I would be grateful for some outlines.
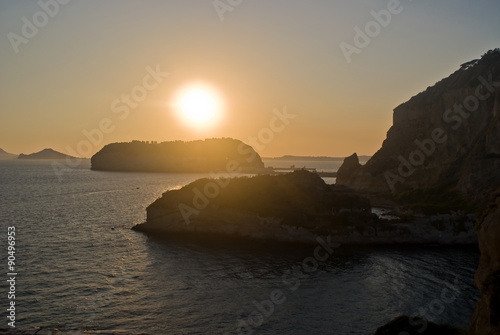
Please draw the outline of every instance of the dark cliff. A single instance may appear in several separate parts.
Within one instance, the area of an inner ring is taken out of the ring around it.
[[[476,225],[481,253],[480,263],[476,273],[475,279],[476,283],[482,294],[482,299],[477,303],[476,310],[471,327],[473,334],[485,334],[487,335],[500,334],[500,186],[492,195],[489,205]]]
[[[480,264],[476,274],[476,283],[483,295],[477,305],[470,329],[472,334],[483,335],[500,334],[500,48],[488,52],[479,59],[464,64],[454,73],[396,108],[393,115],[393,123],[381,148],[366,164],[351,171],[347,166],[357,166],[355,158],[345,159],[345,170],[351,173],[339,174],[337,183],[349,186],[362,192],[387,196],[397,201],[406,200],[443,204],[448,208],[461,202],[479,215],[476,227],[481,254]],[[378,334],[398,334],[406,329],[405,318],[400,318],[379,329]],[[430,334],[444,333],[439,330]]]
[[[210,139],[188,142],[178,141],[158,143],[135,141],[128,143],[113,143],[105,146],[91,158],[91,169],[95,170],[116,171],[160,172],[184,173],[199,172],[216,172],[220,171],[229,172],[254,172],[264,168],[261,158],[253,148],[238,140],[226,138],[220,139]]]
[[[487,199],[483,197],[500,184],[500,95],[500,48],[488,52],[480,59],[463,64],[457,71],[396,108],[393,115],[393,125],[389,130],[381,148],[366,164],[350,174],[338,176],[337,183],[347,185],[355,189],[373,192],[398,194],[406,191],[425,190],[447,194],[454,191],[467,201],[479,204]]]

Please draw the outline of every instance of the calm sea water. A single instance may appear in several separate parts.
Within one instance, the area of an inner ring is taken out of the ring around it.
[[[275,158],[263,158],[264,166],[270,166],[276,168],[289,168],[292,166],[299,168],[305,167],[310,168],[315,168],[319,171],[328,172],[333,172],[337,171],[339,167],[343,164],[343,161],[335,160],[309,160],[305,159],[299,160],[291,160]],[[360,160],[360,164],[365,164],[367,160]]]
[[[478,294],[472,282],[479,254],[475,248],[447,248],[435,246],[407,247],[340,247],[316,269],[302,266],[303,261],[314,254],[314,247],[289,247],[256,243],[195,243],[184,241],[151,239],[130,229],[133,225],[144,221],[146,207],[168,189],[179,187],[202,176],[191,174],[116,173],[90,171],[88,161],[65,173],[60,181],[47,161],[0,161],[0,210],[2,263],[0,275],[6,277],[6,226],[15,226],[17,233],[17,326],[79,327],[102,330],[126,330],[134,333],[145,332],[151,334],[226,334],[311,334],[371,334],[379,326],[401,314],[424,314],[431,320],[461,326],[468,324]],[[6,327],[7,290],[5,280],[1,280],[0,306],[4,311],[0,327]],[[279,289],[282,303],[271,308],[265,303]]]

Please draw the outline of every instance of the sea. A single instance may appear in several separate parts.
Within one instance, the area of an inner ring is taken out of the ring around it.
[[[3,160],[0,164],[0,247],[1,259],[0,288],[1,328],[8,328],[9,303],[15,301],[15,327],[22,328],[36,326],[107,331],[122,331],[132,334],[373,334],[378,327],[400,315],[421,316],[430,321],[463,327],[468,324],[479,295],[473,281],[480,254],[476,247],[427,245],[413,246],[336,246],[327,252],[324,246],[281,245],[271,242],[238,242],[227,239],[200,241],[150,237],[131,230],[132,226],[145,221],[146,207],[167,190],[176,189],[208,174],[129,173],[91,171],[89,160],[82,160],[70,168],[56,165],[49,161]],[[7,238],[8,227],[15,227],[15,299],[9,299],[8,267]],[[282,166],[303,166],[303,162],[285,161]],[[325,162],[306,162],[320,171]],[[317,249],[321,250],[321,260],[314,262]],[[422,330],[425,324],[416,322],[415,327]]]

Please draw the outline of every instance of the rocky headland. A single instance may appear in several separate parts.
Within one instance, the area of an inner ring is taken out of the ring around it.
[[[478,208],[486,202],[489,195],[500,183],[500,82],[500,48],[488,52],[480,59],[463,64],[457,71],[394,109],[393,123],[382,146],[366,164],[361,166],[356,155],[346,158],[344,165],[338,171],[337,184],[345,185],[362,192],[395,196],[410,201],[412,197],[418,198],[422,206],[426,202],[431,205],[438,194],[445,207],[450,206],[459,207],[465,203]]]
[[[114,171],[143,172],[195,173],[210,172],[259,172],[265,168],[261,158],[253,148],[238,140],[227,138],[209,139],[189,142],[177,141],[157,143],[155,142],[135,141],[127,143],[113,143],[105,146],[91,158],[91,170]]]
[[[479,59],[462,64],[459,70],[396,108],[393,115],[393,125],[389,130],[380,150],[364,165],[360,165],[356,154],[346,158],[337,175],[337,184],[347,186],[368,197],[407,211],[423,213],[444,213],[456,211],[474,214],[478,217],[475,224],[481,253],[480,264],[476,274],[476,283],[483,295],[478,304],[469,330],[470,334],[485,335],[500,334],[500,48],[488,52]],[[376,334],[446,334],[459,332],[448,327],[430,324],[424,329],[415,326],[415,322],[407,317],[401,317],[378,329]]]

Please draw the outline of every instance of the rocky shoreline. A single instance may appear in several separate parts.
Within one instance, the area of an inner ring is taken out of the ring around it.
[[[475,224],[481,253],[480,262],[475,278],[476,284],[481,292],[482,297],[476,306],[476,310],[467,333],[481,335],[500,335],[500,130],[500,48],[489,51],[479,59],[467,63],[454,73],[395,109],[393,123],[381,148],[365,165],[361,166],[355,154],[347,158],[338,172],[337,183],[349,186],[361,193],[388,195],[408,207],[416,207],[434,210],[441,208],[467,208],[478,216]],[[449,334],[444,328],[416,327],[412,321],[401,317],[380,328],[376,335],[410,334]],[[451,334],[458,334],[458,330],[451,330]]]
[[[415,215],[403,217],[378,215],[373,213],[368,199],[355,194],[344,188],[328,185],[316,174],[305,171],[297,171],[288,175],[276,176],[261,176],[250,178],[239,178],[228,180],[226,188],[220,188],[218,196],[211,199],[200,191],[217,184],[216,179],[205,179],[186,186],[179,190],[169,191],[147,208],[147,221],[132,228],[153,236],[179,234],[200,234],[223,235],[235,237],[293,243],[315,244],[318,238],[328,238],[333,242],[344,244],[477,244],[477,236],[474,230],[475,215],[463,213],[438,214],[429,216]],[[265,187],[280,191],[260,207],[248,201],[266,192]],[[235,189],[241,187],[240,193],[246,193],[236,202]],[[297,203],[277,203],[278,198]],[[206,204],[203,209],[201,204]]]
[[[133,228],[151,235],[175,233],[210,233],[287,241],[311,242],[314,236],[330,236],[340,243],[423,243],[472,243],[474,221],[481,252],[480,264],[476,276],[476,283],[482,294],[469,330],[472,334],[485,335],[500,334],[500,93],[500,48],[488,52],[479,60],[474,60],[394,110],[394,121],[380,150],[364,166],[360,165],[356,154],[348,157],[338,171],[337,186],[329,186],[302,172],[279,177],[288,179],[266,180],[267,186],[255,179],[248,183],[234,180],[223,187],[215,180],[200,180],[179,190],[167,192],[147,208],[147,221]],[[409,318],[403,316],[392,321],[377,330],[377,335],[408,334],[459,334],[459,330],[429,323],[424,328],[416,327]],[[389,222],[372,213],[369,198],[381,203],[391,203],[393,208],[404,208],[412,213],[416,211],[428,215],[405,218],[399,216],[400,222]],[[228,191],[235,184],[236,190]]]

